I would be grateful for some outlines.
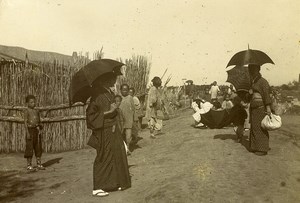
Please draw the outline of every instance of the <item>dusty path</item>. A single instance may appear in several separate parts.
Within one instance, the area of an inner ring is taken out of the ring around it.
[[[260,157],[248,152],[245,146],[233,142],[235,137],[232,128],[214,130],[208,129],[195,129],[191,127],[192,121],[190,109],[178,117],[166,122],[164,133],[155,140],[150,140],[147,129],[139,135],[144,138],[139,142],[140,148],[136,149],[129,158],[130,170],[132,177],[132,188],[121,192],[114,192],[104,198],[91,197],[92,181],[92,164],[96,153],[91,149],[55,154],[45,154],[44,158],[48,165],[47,170],[27,175],[23,170],[25,162],[21,154],[0,155],[0,201],[7,202],[61,202],[65,203],[70,202],[156,202],[252,202],[300,202],[300,116],[283,116],[284,126],[279,131],[271,132],[271,150],[268,156]]]

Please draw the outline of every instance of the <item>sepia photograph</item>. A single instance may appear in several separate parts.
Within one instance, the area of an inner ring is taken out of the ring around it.
[[[7,203],[126,203],[300,203],[300,1],[292,0],[101,0],[0,0],[0,202]]]

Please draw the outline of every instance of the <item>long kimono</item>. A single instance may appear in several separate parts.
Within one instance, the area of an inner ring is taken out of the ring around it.
[[[260,76],[254,80],[252,85],[252,89],[254,93],[250,102],[250,122],[251,126],[250,131],[250,148],[252,151],[267,152],[268,152],[269,148],[269,135],[268,131],[263,129],[261,126],[261,122],[266,115],[266,106],[271,104],[270,92],[270,88],[268,83],[265,79]],[[254,96],[255,94],[259,96]]]
[[[92,97],[89,105],[86,111],[86,115],[87,127],[92,130],[92,134],[88,142],[89,145],[97,150],[97,155],[94,162],[93,171],[93,185],[94,190],[101,189],[105,191],[109,191],[116,190],[120,187],[124,189],[131,187],[131,182],[128,167],[128,163],[125,149],[121,135],[120,129],[117,126],[117,111],[112,114],[104,116],[104,112],[109,111],[110,107],[114,100],[114,94],[104,88],[99,90],[99,92]]]

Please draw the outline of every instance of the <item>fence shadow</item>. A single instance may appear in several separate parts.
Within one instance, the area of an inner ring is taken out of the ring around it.
[[[24,198],[31,196],[38,191],[42,190],[41,188],[36,185],[36,183],[40,180],[39,178],[27,177],[25,172],[15,171],[0,171],[0,178],[1,182],[0,187],[0,202],[15,202],[17,199]]]
[[[44,167],[48,167],[54,164],[59,163],[62,158],[63,157],[58,157],[60,158],[56,158],[49,160],[42,164]]]

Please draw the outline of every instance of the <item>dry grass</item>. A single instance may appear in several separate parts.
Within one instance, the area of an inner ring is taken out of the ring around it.
[[[125,75],[123,76],[119,76],[116,86],[117,86],[117,90],[119,93],[120,85],[127,83],[125,84],[127,84],[135,89],[137,95],[142,95],[146,93],[148,81],[149,81],[149,76],[151,65],[150,59],[145,56],[139,55],[133,55],[130,59],[126,59],[125,61],[120,58],[119,61],[125,64],[126,66]]]

